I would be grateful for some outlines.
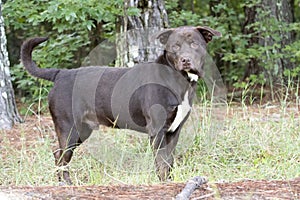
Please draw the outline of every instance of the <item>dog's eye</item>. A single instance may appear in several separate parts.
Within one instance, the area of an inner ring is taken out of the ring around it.
[[[191,42],[191,47],[195,49],[197,49],[199,46],[199,44],[193,42],[192,44]]]
[[[172,47],[174,51],[178,51],[180,48],[181,47],[177,44]]]

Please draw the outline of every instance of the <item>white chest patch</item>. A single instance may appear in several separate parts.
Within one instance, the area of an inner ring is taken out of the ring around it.
[[[191,109],[191,107],[189,103],[188,96],[188,90],[185,94],[184,98],[181,104],[179,106],[178,104],[176,116],[174,120],[168,130],[170,132],[174,132],[178,127],[189,112]]]

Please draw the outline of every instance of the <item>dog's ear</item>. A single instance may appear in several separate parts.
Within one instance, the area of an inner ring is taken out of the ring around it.
[[[211,41],[213,36],[219,36],[219,37],[223,35],[220,32],[208,27],[202,26],[197,26],[196,29],[201,33],[204,38],[206,42],[207,43]]]
[[[158,39],[159,39],[160,43],[165,45],[167,42],[169,37],[174,30],[175,29],[168,29],[164,30],[155,35],[155,38]]]

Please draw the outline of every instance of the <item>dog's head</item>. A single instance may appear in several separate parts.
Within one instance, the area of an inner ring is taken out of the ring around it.
[[[208,27],[202,27],[200,26],[196,27],[192,27],[186,26],[173,29],[168,29],[161,32],[156,36],[162,44],[166,45],[165,52],[165,57],[169,65],[173,67],[177,70],[183,73],[186,73],[191,80],[196,81],[198,80],[198,77],[203,77],[204,74],[203,69],[206,53],[206,49],[207,43],[211,41],[213,36],[221,36],[221,33]]]

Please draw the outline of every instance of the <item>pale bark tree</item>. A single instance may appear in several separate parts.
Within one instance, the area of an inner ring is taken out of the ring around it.
[[[0,0],[0,129],[10,129],[13,125],[16,122],[20,122],[21,120],[18,113],[14,97],[14,93],[13,88],[11,83],[11,79],[9,69],[9,63],[8,54],[6,46],[7,45],[5,32],[4,25],[4,20],[2,16],[2,1]]]
[[[168,21],[167,14],[163,0],[132,1],[126,0],[124,7],[124,12],[125,16],[120,19],[120,23],[119,30],[120,34],[117,38],[117,59],[116,66],[124,66],[131,67],[135,64],[145,62],[153,61],[161,54],[162,48],[159,48],[160,44],[155,40],[154,35],[160,30],[164,28],[168,27]],[[141,12],[139,16],[129,16],[127,12],[129,8],[133,7],[139,8]]]

